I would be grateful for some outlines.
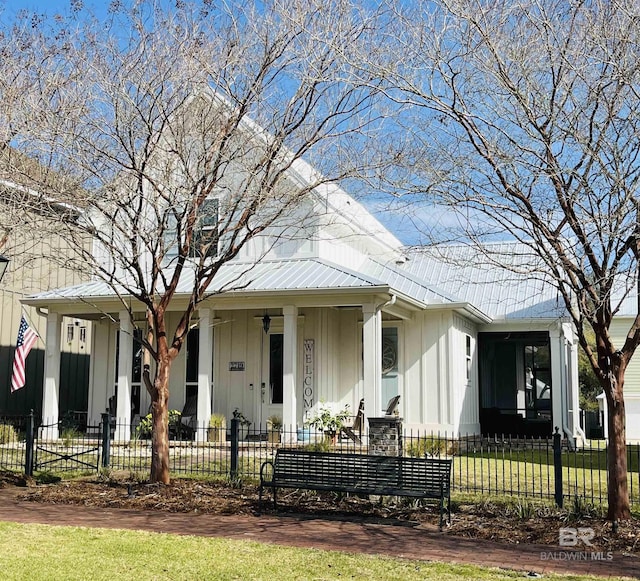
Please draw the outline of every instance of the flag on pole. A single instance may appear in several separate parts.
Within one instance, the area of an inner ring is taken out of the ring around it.
[[[24,316],[22,316],[19,329],[14,360],[12,377],[11,382],[11,391],[12,393],[23,387],[25,383],[25,361],[28,354],[39,336],[29,326]]]

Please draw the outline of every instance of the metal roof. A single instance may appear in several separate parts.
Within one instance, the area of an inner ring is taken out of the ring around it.
[[[366,260],[357,271],[317,258],[267,260],[256,263],[232,262],[223,265],[210,287],[209,292],[249,293],[254,292],[296,292],[349,289],[373,290],[382,288],[422,308],[441,305],[463,310],[481,320],[557,318],[566,314],[553,286],[536,277],[497,268],[486,264],[467,247],[448,247],[446,257],[442,251],[424,248],[416,249],[409,253],[410,260],[402,265],[379,262],[373,259]],[[95,281],[39,293],[26,299],[27,304],[39,304],[67,299],[71,301],[116,297],[116,292],[104,282]],[[175,294],[186,295],[192,291],[193,272],[186,268]]]
[[[424,281],[389,264],[383,264],[374,260],[367,260],[358,271],[340,266],[318,258],[267,260],[255,264],[234,262],[223,265],[209,289],[210,293],[221,292],[240,293],[263,292],[295,292],[350,289],[367,291],[383,289],[422,308],[432,305],[451,305],[457,308],[465,307],[458,298],[439,291]],[[26,299],[27,303],[38,304],[63,300],[90,300],[115,298],[117,294],[106,282],[96,281],[40,293]],[[190,294],[193,283],[193,271],[185,270],[177,289],[176,295]],[[469,306],[469,313],[482,319],[488,317]],[[126,295],[125,289],[120,289],[120,294]]]
[[[371,288],[385,286],[384,282],[374,278],[316,258],[302,259],[266,260],[254,264],[239,262],[234,262],[223,265],[210,287],[210,292],[232,291],[280,291]],[[84,298],[115,297],[116,293],[106,282],[95,281],[44,292],[29,297],[26,302],[43,302],[54,299],[75,299]],[[191,292],[194,280],[193,270],[185,269],[175,294],[187,294]]]
[[[398,268],[428,282],[445,293],[453,294],[491,316],[495,320],[540,319],[556,319],[567,315],[563,302],[552,282],[544,279],[540,272],[535,272],[535,259],[523,244],[506,242],[487,246],[488,252],[481,252],[475,248],[463,245],[415,248],[408,253],[410,260]],[[512,265],[511,269],[497,266],[506,263]]]

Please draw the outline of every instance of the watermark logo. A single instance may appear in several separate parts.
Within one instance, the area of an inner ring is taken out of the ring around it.
[[[595,536],[595,531],[591,528],[586,527],[584,528],[578,528],[567,527],[559,529],[559,545],[562,547],[573,547],[583,545],[586,547],[593,547],[591,541]]]
[[[540,555],[541,560],[552,561],[611,561],[613,558],[613,552],[594,551],[588,550],[594,546],[592,542],[595,536],[595,531],[589,527],[572,528],[574,527],[564,527],[559,529],[558,536],[558,543],[560,547],[573,547],[583,550],[543,551]]]

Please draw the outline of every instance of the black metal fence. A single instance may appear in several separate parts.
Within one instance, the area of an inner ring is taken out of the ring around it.
[[[568,498],[578,497],[594,504],[607,503],[607,442],[601,439],[574,449],[559,434],[552,438],[519,438],[413,432],[403,432],[399,453],[411,456],[452,457],[452,489],[457,492],[472,495],[505,495],[553,500],[560,505]],[[36,472],[86,472],[108,469],[144,478],[151,468],[151,440],[144,430],[117,423],[105,413],[99,425],[73,426],[62,422],[53,426],[39,425],[33,415],[25,417],[0,418],[0,469],[19,471],[29,474]],[[271,429],[267,426],[243,426],[233,419],[229,428],[192,429],[179,425],[170,426],[170,469],[174,475],[257,480],[262,462],[272,458],[278,448],[285,446],[302,446],[336,452],[369,452],[367,430],[355,438],[342,434],[326,434],[310,429]],[[632,504],[640,507],[640,444],[629,444],[627,448],[628,484]]]

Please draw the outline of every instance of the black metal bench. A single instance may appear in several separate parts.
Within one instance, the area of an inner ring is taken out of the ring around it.
[[[350,493],[412,497],[423,499],[435,499],[439,501],[439,526],[442,531],[445,510],[450,523],[450,487],[451,459],[378,456],[362,454],[347,454],[309,451],[292,448],[279,448],[274,459],[261,464],[259,495],[261,501],[264,488],[271,488],[275,507],[277,506],[276,492],[277,488],[307,489]]]

